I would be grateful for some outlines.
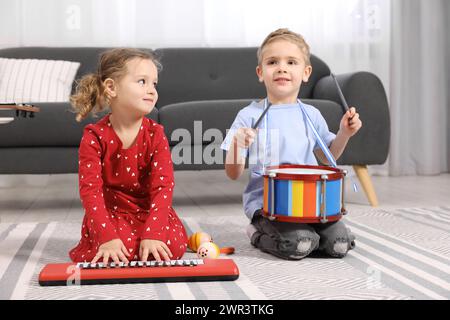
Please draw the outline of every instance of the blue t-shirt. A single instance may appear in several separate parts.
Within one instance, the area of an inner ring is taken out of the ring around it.
[[[266,167],[284,164],[295,164],[318,165],[313,150],[320,148],[312,131],[309,127],[300,106],[296,104],[272,105],[260,123],[259,122],[257,137],[248,150],[242,150],[242,157],[249,156],[249,182],[243,194],[243,203],[246,216],[251,220],[255,211],[263,207],[263,174]],[[236,117],[221,146],[222,149],[228,151],[234,135],[239,128],[251,128],[256,122],[264,110],[264,100],[258,102],[254,101],[248,106],[242,109]],[[328,147],[335,138],[335,134],[329,131],[327,124],[319,110],[312,106],[302,103],[317,131]]]

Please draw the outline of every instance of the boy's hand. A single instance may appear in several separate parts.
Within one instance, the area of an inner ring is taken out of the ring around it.
[[[103,257],[103,264],[107,264],[110,258],[116,263],[120,263],[121,261],[127,263],[130,261],[125,257],[131,257],[127,249],[123,243],[120,239],[113,239],[113,240],[106,242],[99,246],[98,252],[94,258],[90,263],[96,263],[99,259]]]
[[[362,122],[359,118],[359,115],[354,107],[351,107],[344,115],[340,123],[340,130],[344,134],[349,138],[356,134],[362,126]]]
[[[256,136],[256,130],[251,128],[239,128],[236,133],[234,137],[234,140],[239,148],[245,149],[249,148],[254,141]]]
[[[173,256],[170,250],[167,245],[163,242],[158,240],[145,239],[140,242],[140,251],[139,253],[141,261],[147,261],[149,254],[152,254],[156,261],[161,262],[161,255],[165,261],[169,261]]]

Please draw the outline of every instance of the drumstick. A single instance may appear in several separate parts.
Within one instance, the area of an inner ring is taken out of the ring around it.
[[[347,102],[344,96],[340,87],[334,74],[332,73],[331,72],[331,77],[333,78],[336,85],[337,89],[342,105],[343,105],[346,112],[349,110],[349,107]]]
[[[270,103],[267,107],[256,122],[252,127],[252,129],[256,129],[263,118],[271,106],[271,105]]]
[[[332,73],[331,72],[331,77],[332,77],[336,85],[341,102],[346,112],[349,110],[349,107],[347,102],[344,96],[336,78],[334,74]],[[353,186],[354,192],[358,192],[358,190],[356,184],[353,180],[353,178],[350,179],[353,181]],[[352,120],[352,118],[348,119],[351,120]]]

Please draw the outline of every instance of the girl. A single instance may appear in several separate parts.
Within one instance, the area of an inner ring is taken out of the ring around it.
[[[187,236],[183,226],[171,205],[174,185],[172,161],[167,139],[162,126],[145,117],[154,107],[158,98],[157,87],[159,63],[151,53],[138,50],[125,48],[111,50],[102,54],[97,73],[84,76],[78,84],[76,92],[71,98],[71,102],[77,113],[77,121],[80,121],[93,111],[101,111],[107,104],[112,111],[95,124],[85,126],[79,149],[79,180],[80,196],[85,212],[81,233],[81,239],[77,246],[70,251],[69,255],[74,262],[96,262],[101,259],[106,263],[111,260],[117,263],[121,261],[127,263],[131,260],[147,261],[148,257],[158,261],[182,258],[187,246]]]

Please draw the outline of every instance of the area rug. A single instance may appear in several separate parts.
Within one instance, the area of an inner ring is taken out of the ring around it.
[[[168,300],[172,299],[221,300],[288,300],[321,299],[450,299],[450,207],[410,208],[386,210],[368,208],[350,212],[343,220],[356,236],[356,247],[343,260],[314,255],[299,261],[284,261],[262,252],[251,246],[245,233],[246,217],[225,216],[198,218],[183,218],[189,234],[200,230],[210,233],[219,246],[233,246],[237,250],[231,257],[239,267],[240,275],[237,281],[102,285],[61,287],[41,287],[38,283],[38,274],[46,263],[68,262],[68,251],[79,241],[80,224],[56,222],[48,223],[26,223],[14,224],[0,223],[0,299],[147,299]],[[194,258],[193,253],[187,253],[185,258]]]

